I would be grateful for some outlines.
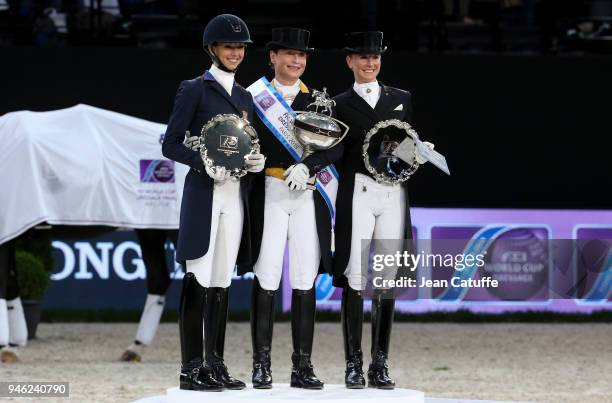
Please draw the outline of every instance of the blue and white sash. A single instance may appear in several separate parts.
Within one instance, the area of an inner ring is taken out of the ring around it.
[[[295,137],[292,130],[294,121],[296,114],[293,110],[265,77],[262,77],[247,88],[253,98],[256,113],[272,133],[282,144],[296,161],[300,161],[303,153],[303,147]],[[335,204],[338,187],[339,175],[333,165],[329,165],[317,173],[315,186],[325,200],[328,207],[333,224],[335,217]]]

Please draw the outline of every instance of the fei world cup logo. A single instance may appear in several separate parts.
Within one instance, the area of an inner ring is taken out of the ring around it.
[[[140,182],[145,183],[174,183],[175,179],[175,172],[174,161],[166,160],[152,160],[144,159],[139,161],[140,175]]]
[[[262,92],[258,94],[254,97],[255,101],[261,108],[264,112],[272,106],[276,102],[274,98],[267,93],[266,91],[262,91]]]
[[[317,174],[317,178],[321,183],[325,187],[333,178],[332,179],[332,175],[329,171],[328,173],[328,168],[325,168],[325,169],[318,172]]]
[[[454,286],[443,289],[432,289],[432,297],[445,302],[471,301],[490,302],[516,301],[527,302],[545,302],[549,300],[550,277],[552,264],[550,250],[550,229],[545,225],[493,225],[479,227],[452,227],[436,226],[432,228],[432,250],[437,253],[459,253],[463,255],[484,255],[484,265],[480,267],[468,264],[462,265],[461,270],[431,270],[434,280],[446,280],[451,277],[458,277],[462,280],[476,280],[489,277],[497,282],[498,286],[479,288]]]

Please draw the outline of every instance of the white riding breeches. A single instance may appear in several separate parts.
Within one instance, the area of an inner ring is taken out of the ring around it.
[[[275,290],[279,288],[282,273],[284,252],[287,241],[289,249],[289,278],[292,289],[307,290],[312,288],[317,275],[321,256],[317,230],[313,190],[298,191],[289,189],[284,181],[268,175],[265,179],[265,197],[263,234],[259,256],[254,268],[255,273],[263,290]]]
[[[240,190],[240,182],[229,179],[222,182],[215,183],[213,194],[212,210],[209,247],[207,253],[202,257],[192,260],[186,260],[187,272],[193,272],[199,284],[204,287],[229,287],[234,270],[242,236],[244,213]]]
[[[406,202],[405,192],[401,184],[391,185],[380,184],[368,176],[356,173],[352,204],[352,221],[351,248],[349,260],[345,273],[350,287],[355,290],[365,290],[367,284],[368,272],[367,262],[372,240],[376,240],[374,253],[394,253],[402,248],[405,228]],[[388,279],[394,278],[398,268],[394,267],[387,267],[376,275]],[[361,260],[365,258],[363,266]]]

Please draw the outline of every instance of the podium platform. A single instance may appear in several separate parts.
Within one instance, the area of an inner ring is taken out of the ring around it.
[[[200,403],[205,400],[217,403],[244,403],[248,402],[285,403],[364,403],[370,400],[380,403],[492,403],[505,403],[479,400],[447,399],[425,398],[424,392],[414,390],[398,388],[391,390],[372,389],[350,390],[339,384],[326,384],[323,390],[308,390],[292,388],[287,384],[275,384],[272,389],[257,390],[248,385],[246,389],[237,391],[203,392],[181,390],[177,387],[167,389],[166,395],[154,396],[138,400],[134,403]]]
[[[219,403],[244,403],[248,402],[285,403],[319,403],[323,402],[346,403],[355,403],[364,402],[375,399],[377,403],[425,403],[424,393],[419,391],[398,388],[393,390],[365,389],[361,390],[354,390],[346,389],[344,385],[325,385],[324,390],[309,390],[292,388],[287,384],[274,384],[273,389],[253,389],[249,384],[245,390],[216,392],[198,392],[181,390],[177,387],[168,389],[166,395],[166,403],[201,403],[204,396]]]

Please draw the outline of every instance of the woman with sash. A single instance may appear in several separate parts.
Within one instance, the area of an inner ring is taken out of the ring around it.
[[[253,285],[251,322],[253,350],[253,372],[252,381],[255,388],[272,388],[271,351],[275,306],[275,293],[280,284],[285,247],[288,242],[289,256],[289,280],[292,289],[291,322],[293,344],[291,386],[310,389],[322,389],[324,384],[315,376],[311,360],[313,343],[316,301],[314,283],[319,271],[331,272],[331,218],[327,190],[337,179],[329,166],[342,154],[341,145],[317,152],[302,160],[289,121],[294,111],[303,111],[314,101],[313,90],[306,86],[300,79],[306,67],[308,56],[314,49],[308,47],[310,31],[285,27],[272,30],[272,41],[267,44],[274,79],[269,83],[264,77],[248,88],[254,98],[257,115],[255,126],[259,136],[262,153],[266,156],[265,171],[255,179],[251,200],[252,239],[255,280]],[[319,173],[316,191],[306,189],[308,180]]]

